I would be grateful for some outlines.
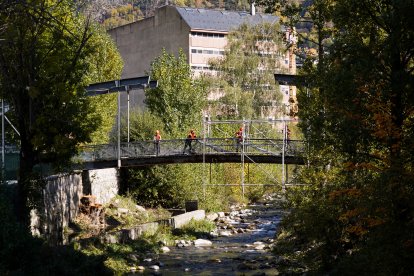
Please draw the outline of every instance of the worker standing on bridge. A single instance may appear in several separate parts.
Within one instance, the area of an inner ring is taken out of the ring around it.
[[[287,125],[286,128],[286,150],[290,150],[290,145],[291,135],[291,131]]]
[[[193,153],[192,146],[192,140],[196,139],[196,135],[194,131],[195,130],[190,130],[189,134],[188,134],[186,139],[185,141],[185,145],[183,150],[183,154],[184,154],[187,147],[189,148],[189,152],[190,154]]]
[[[157,157],[159,155],[160,151],[160,142],[161,138],[160,131],[158,130],[156,130],[153,141],[154,141],[154,151]]]
[[[240,129],[236,132],[235,136],[236,142],[236,152],[238,152],[240,147],[243,145],[241,145],[243,141],[243,129],[241,126]]]

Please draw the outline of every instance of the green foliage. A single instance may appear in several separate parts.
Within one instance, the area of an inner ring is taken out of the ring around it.
[[[115,7],[108,11],[106,13],[103,17],[104,17],[102,24],[106,29],[110,29],[123,25],[142,19],[144,17],[142,12],[139,8],[132,5],[132,4],[128,4],[124,6]]]
[[[152,114],[148,111],[143,111],[139,109],[133,109],[130,114],[130,141],[145,141],[152,140],[154,136],[156,130],[160,130],[161,138],[164,139],[169,139],[169,134],[164,132],[163,123],[160,117],[156,116]],[[121,120],[121,126],[126,126],[121,128],[121,141],[127,141],[127,119],[124,115]],[[115,140],[115,135],[116,134],[112,133],[113,140]]]
[[[171,218],[171,213],[166,210],[161,208],[141,210],[137,208],[137,204],[132,197],[127,197],[118,195],[112,199],[105,209],[105,215],[109,225],[109,221],[113,221],[112,225],[122,227],[127,227],[161,220]],[[128,212],[120,214],[118,208],[128,209]]]
[[[156,166],[145,168],[136,168],[126,169],[123,173],[122,178],[125,182],[123,184],[127,193],[135,199],[140,204],[151,207],[161,206],[165,208],[182,208],[186,200],[201,196],[202,181],[200,177],[200,165],[169,165],[167,166]]]
[[[226,105],[230,106],[233,110],[227,112],[230,116],[238,118],[251,118],[260,116],[260,107],[266,105],[273,105],[280,100],[280,95],[275,93],[276,89],[273,73],[276,71],[282,71],[282,67],[280,63],[280,56],[286,51],[282,46],[282,38],[280,34],[280,26],[277,24],[263,24],[252,25],[244,24],[234,31],[229,33],[228,38],[228,45],[223,59],[214,59],[210,61],[210,65],[214,68],[219,71],[218,77],[221,81],[216,81],[225,94],[221,101]]]
[[[94,111],[95,106],[91,103],[91,99],[86,97],[84,87],[98,75],[108,74],[108,78],[120,73],[120,60],[108,36],[103,34],[75,10],[72,1],[57,1],[36,0],[30,1],[16,2],[0,10],[0,19],[2,23],[0,50],[0,87],[1,95],[9,104],[19,133],[21,148],[19,178],[19,205],[21,209],[17,212],[25,221],[28,216],[28,209],[23,206],[29,196],[30,180],[34,166],[42,162],[52,163],[59,170],[69,163],[70,159],[76,153],[78,144],[91,141],[91,135],[97,128],[101,119]],[[93,74],[98,67],[102,74]],[[118,60],[114,63],[110,62],[113,58]],[[96,50],[102,47],[102,51]]]
[[[178,236],[181,240],[182,239],[188,240],[186,239],[194,240],[198,238],[205,238],[209,236],[209,233],[216,229],[215,223],[208,220],[197,220],[191,219],[191,221],[179,229],[174,229],[173,234]]]
[[[288,195],[291,204],[292,212],[284,221],[282,225],[286,233],[290,234],[287,240],[291,248],[300,248],[302,261],[314,272],[336,274],[358,274],[362,275],[385,274],[412,274],[414,226],[412,222],[414,216],[413,161],[412,157],[414,141],[411,103],[414,99],[413,55],[408,54],[414,47],[413,40],[409,39],[414,33],[411,14],[414,10],[414,4],[409,1],[396,2],[343,0],[335,1],[335,5],[315,6],[315,14],[325,8],[330,9],[326,15],[334,15],[331,31],[335,37],[328,53],[321,55],[317,66],[307,63],[305,69],[309,89],[303,89],[299,97],[301,122],[300,126],[309,145],[309,159],[311,166],[302,170],[300,181],[310,186],[290,191]],[[318,1],[313,3],[321,5],[326,1]],[[320,41],[325,39],[322,31]]]
[[[164,49],[161,55],[152,62],[150,75],[152,79],[158,81],[158,87],[145,90],[146,98],[146,104],[153,115],[160,117],[164,124],[164,130],[168,133],[176,137],[194,127],[201,118],[201,112],[205,104],[206,98],[206,89],[201,79],[193,79],[189,65],[186,60],[186,56],[182,50],[179,51],[178,57],[168,53]]]
[[[85,77],[87,84],[112,80],[120,78],[123,66],[123,62],[114,42],[109,36],[108,34],[98,27],[94,27],[97,34],[90,38],[91,47],[95,49],[92,55],[87,58],[90,69]],[[110,94],[91,97],[89,99],[89,105],[94,112],[89,114],[85,121],[90,121],[95,120],[98,116],[99,126],[95,131],[91,133],[91,144],[104,144],[109,142],[109,134],[114,125],[117,112],[117,96],[115,92],[114,94]]]

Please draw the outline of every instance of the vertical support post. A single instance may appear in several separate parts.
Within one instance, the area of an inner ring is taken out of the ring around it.
[[[245,151],[245,142],[246,134],[245,136],[246,131],[245,127],[246,127],[245,121],[243,119],[243,124],[242,139],[241,162],[241,176],[242,194],[243,199],[244,197],[245,191],[244,178],[245,174],[244,173],[244,167],[245,155],[244,157]]]
[[[126,89],[127,91],[127,138],[128,146],[129,148],[130,136],[130,92],[129,87],[128,85]]]
[[[283,131],[282,148],[282,190],[284,193],[286,188],[285,185],[285,151],[286,133],[286,123],[284,119],[283,122]]]
[[[121,115],[121,107],[120,96],[120,92],[118,91],[117,99],[118,107],[117,126],[117,164],[119,169],[121,166],[121,152],[120,133]],[[120,82],[121,81],[116,81],[116,86],[119,86]]]
[[[1,169],[1,174],[2,180],[4,180],[5,166],[5,132],[4,115],[5,117],[4,110],[4,101],[2,97],[1,104],[1,108],[2,116],[1,120],[2,138],[2,151],[1,162],[2,160]]]
[[[288,164],[285,164],[285,182],[286,184],[284,185],[289,184],[289,177]]]
[[[204,200],[206,197],[206,177],[205,173],[206,169],[205,159],[206,141],[206,117],[207,116],[203,115],[203,121],[202,119],[203,125],[203,192]],[[210,179],[211,177],[211,163],[210,165]]]
[[[209,183],[211,186],[212,180],[212,164],[210,161],[210,165],[209,178]]]
[[[249,164],[251,163],[247,163],[247,169],[248,183],[250,183],[250,175]]]

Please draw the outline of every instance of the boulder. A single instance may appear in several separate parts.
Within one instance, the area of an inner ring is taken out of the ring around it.
[[[194,241],[194,245],[197,247],[208,246],[212,246],[212,242],[209,240],[202,239],[198,239]]]

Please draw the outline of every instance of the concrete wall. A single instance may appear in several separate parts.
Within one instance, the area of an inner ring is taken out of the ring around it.
[[[104,205],[110,202],[110,200],[118,194],[119,188],[119,183],[118,172],[117,168],[110,168],[106,169],[83,171],[84,189],[84,194],[90,194],[96,196],[96,202]]]
[[[147,75],[150,69],[150,64],[155,58],[161,54],[162,48],[165,48],[167,52],[176,54],[181,47],[188,58],[189,50],[189,40],[190,28],[181,18],[175,8],[171,6],[165,6],[156,10],[155,15],[145,19],[109,30],[109,33],[116,43],[124,61],[124,69],[122,74],[122,78],[133,77]]]
[[[164,225],[172,227],[173,229],[180,228],[189,223],[192,219],[197,220],[201,220],[206,218],[204,210],[196,210],[194,211],[188,212],[177,216],[173,216],[172,218],[160,221],[147,223],[118,231],[107,234],[103,236],[102,241],[106,243],[119,243],[137,239],[145,233],[148,234],[154,234],[157,230],[160,225]]]

